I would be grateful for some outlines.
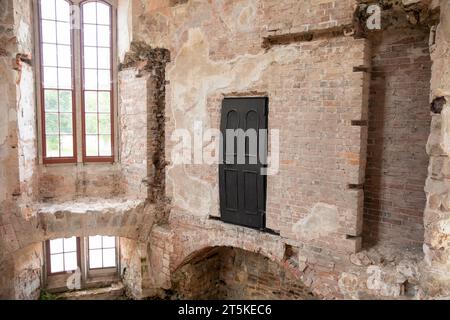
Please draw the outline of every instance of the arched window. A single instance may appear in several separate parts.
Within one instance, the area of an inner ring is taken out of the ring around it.
[[[109,162],[114,162],[114,136],[115,90],[114,75],[116,71],[115,48],[115,10],[114,1],[40,0],[38,6],[40,71],[38,77],[41,92],[40,109],[42,140],[42,153],[43,163]]]

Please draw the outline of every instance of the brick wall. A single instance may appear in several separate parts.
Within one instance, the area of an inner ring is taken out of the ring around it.
[[[412,245],[421,246],[423,242],[423,214],[425,203],[424,183],[427,175],[428,157],[425,149],[430,129],[429,92],[431,67],[428,43],[428,29],[390,29],[373,38],[373,63],[371,87],[368,147],[368,158],[365,187],[364,240],[369,243],[387,243],[408,246]]]

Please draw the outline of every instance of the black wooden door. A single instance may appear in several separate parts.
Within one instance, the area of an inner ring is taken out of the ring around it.
[[[265,166],[265,161],[267,150],[267,140],[260,135],[260,130],[267,129],[268,115],[268,98],[228,98],[223,100],[221,120],[222,141],[221,146],[221,162],[219,169],[221,219],[225,222],[260,229],[265,229],[266,191],[266,175],[262,175],[262,170]],[[237,130],[234,137],[227,135],[231,130]],[[230,147],[230,139],[234,139],[234,148]]]

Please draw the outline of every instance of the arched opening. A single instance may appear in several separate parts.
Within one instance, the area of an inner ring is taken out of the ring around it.
[[[203,300],[216,299],[224,300],[245,299],[293,299],[300,300],[313,299],[314,297],[310,290],[299,280],[277,263],[260,254],[232,247],[214,247],[204,249],[188,257],[182,265],[171,276],[173,298],[180,299],[199,299]]]

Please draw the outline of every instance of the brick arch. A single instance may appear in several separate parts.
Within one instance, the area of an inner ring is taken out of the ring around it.
[[[182,229],[178,232],[176,227],[173,232],[173,250],[171,254],[170,270],[172,272],[178,269],[190,259],[203,251],[216,247],[230,247],[254,253],[260,254],[277,263],[283,264],[284,252],[285,248],[284,243],[280,241],[279,237],[244,228],[238,227],[243,232],[238,232],[224,228],[219,223],[219,228],[206,229],[201,228],[190,230]]]
[[[210,299],[235,298],[239,299],[257,296],[270,298],[297,299],[315,299],[319,297],[310,286],[305,284],[298,269],[294,267],[284,260],[274,256],[268,257],[260,251],[251,251],[231,246],[211,246],[200,249],[189,254],[170,274],[170,286],[175,296],[182,299]],[[244,273],[249,281],[241,279]],[[266,283],[266,279],[277,279]],[[236,277],[242,280],[235,282]]]

